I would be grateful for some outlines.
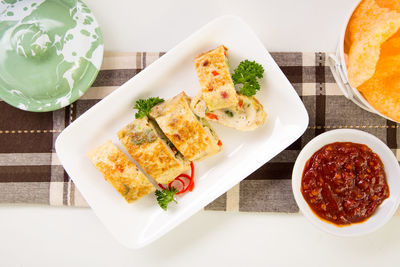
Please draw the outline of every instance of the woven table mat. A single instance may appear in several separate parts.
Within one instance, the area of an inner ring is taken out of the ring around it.
[[[82,98],[69,106],[53,112],[41,113],[33,113],[22,111],[0,101],[0,203],[13,203],[40,204],[60,206],[88,206],[60,163],[55,153],[54,142],[61,131],[92,106],[165,53],[117,53],[107,52],[104,56],[102,67],[94,84]],[[274,158],[237,185],[204,208],[210,210],[269,212],[299,212],[291,190],[291,174],[294,162],[300,150],[315,136],[331,129],[344,128],[360,129],[376,136],[388,145],[400,161],[400,132],[399,125],[361,109],[344,97],[335,82],[326,61],[326,53],[302,53],[287,52],[271,54],[294,87],[301,98],[308,112],[310,120],[309,125],[303,136]]]

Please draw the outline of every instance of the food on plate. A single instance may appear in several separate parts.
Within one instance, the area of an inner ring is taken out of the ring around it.
[[[130,203],[154,191],[155,189],[142,172],[129,160],[127,156],[110,141],[107,142],[91,151],[87,153],[88,157],[99,171],[103,174],[105,179],[121,194],[128,203]]]
[[[381,52],[381,56],[376,67],[376,71],[373,76],[359,87],[358,89],[374,108],[386,116],[391,118],[396,121],[400,122],[400,31],[382,45]]]
[[[203,97],[208,108],[211,111],[236,105],[238,101],[235,90],[229,70],[229,65],[226,52],[227,48],[222,45],[215,49],[202,54],[195,58],[195,66],[200,84]]]
[[[259,79],[263,78],[264,67],[254,61],[245,60],[241,62],[229,79],[225,78],[222,80],[229,81],[229,86],[237,86],[239,93],[236,92],[236,89],[229,91],[229,95],[235,95],[236,100],[233,103],[229,98],[211,97],[211,95],[207,95],[207,90],[204,90],[211,82],[221,76],[217,75],[209,75],[213,70],[216,61],[221,62],[223,57],[226,62],[224,66],[224,76],[230,75],[225,46],[218,46],[220,47],[203,54],[194,60],[202,89],[192,100],[190,106],[194,113],[202,119],[216,122],[228,127],[243,131],[252,131],[264,124],[266,118],[266,114],[262,106],[254,96],[260,88]],[[208,98],[209,96],[219,103],[218,105],[210,105]],[[219,70],[215,73],[222,73]],[[213,86],[211,91],[212,93],[214,89]],[[210,78],[207,80],[203,77]]]
[[[189,169],[189,163],[167,138],[165,136],[154,122],[150,121],[146,116],[135,120],[127,125],[118,132],[118,137],[120,141],[131,156],[141,167],[144,171],[159,183],[166,184],[172,181],[181,173]]]
[[[239,93],[234,92],[238,100],[236,104],[226,105],[226,107],[212,110],[209,108],[205,100],[203,91],[201,91],[191,100],[191,107],[194,113],[201,118],[216,122],[228,127],[243,131],[252,131],[264,124],[267,115],[266,114],[262,106],[254,96],[260,88],[259,79],[263,78],[264,70],[262,66],[254,61],[245,60],[241,62],[232,75],[233,83],[238,86]]]
[[[378,61],[380,57],[381,45],[397,32],[400,28],[400,12],[390,7],[389,3],[395,3],[399,0],[386,0],[384,5],[380,6],[378,1],[372,0],[363,0],[355,10],[349,22],[346,33],[345,42],[345,53],[348,53],[348,63],[347,61],[349,83],[356,89],[373,76],[375,72]]]
[[[202,160],[219,152],[222,148],[222,143],[210,125],[200,118],[197,118],[190,108],[190,98],[183,92],[176,96],[153,107],[149,114],[157,123],[161,130],[183,156],[190,161],[198,160]]]
[[[306,163],[303,172],[301,183],[301,192],[305,200],[316,215],[324,220],[339,226],[344,226],[365,221],[375,212],[378,207],[390,194],[383,163],[377,154],[375,154],[367,145],[348,142],[336,142],[324,146],[312,155],[312,156]]]
[[[137,100],[134,106],[137,111],[135,115],[135,120],[124,127],[117,133],[119,140],[138,165],[150,176],[157,181],[161,190],[154,191],[161,209],[167,210],[168,204],[176,201],[174,196],[193,190],[194,186],[194,168],[193,161],[200,161],[221,151],[223,144],[208,122],[214,121],[229,127],[244,131],[251,131],[264,124],[266,117],[263,107],[254,96],[260,88],[259,80],[263,77],[264,68],[254,61],[245,60],[241,62],[231,78],[226,52],[227,48],[221,45],[215,49],[198,56],[195,60],[196,69],[202,89],[192,100],[183,92],[168,100],[157,97]],[[108,170],[100,169],[128,202],[141,196],[129,196],[135,192],[128,183],[117,183],[119,173],[123,173],[133,168],[145,179],[141,184],[147,183],[149,187],[146,194],[155,189],[144,176],[123,153],[110,142],[103,146],[87,154],[99,169],[99,163],[93,160],[100,158],[96,154],[103,152],[102,156],[106,157],[105,149],[114,149],[113,161],[118,162],[118,168],[110,175]],[[186,172],[190,167],[191,171],[190,177]],[[232,77],[240,93],[235,89]],[[108,169],[116,166],[109,164]]]
[[[201,118],[216,122],[228,127],[234,128],[238,130],[245,131],[249,131],[254,130],[260,126],[264,124],[267,115],[264,110],[262,105],[259,102],[254,96],[246,96],[241,94],[237,94],[238,98],[238,103],[234,106],[229,107],[227,108],[210,111],[207,108],[204,100],[202,97],[201,91],[191,100],[191,107],[194,113]]]
[[[260,88],[259,79],[263,78],[264,68],[259,64],[254,61],[245,60],[240,63],[232,75],[232,78],[235,85],[237,85],[241,94],[247,96],[251,96],[255,95]]]

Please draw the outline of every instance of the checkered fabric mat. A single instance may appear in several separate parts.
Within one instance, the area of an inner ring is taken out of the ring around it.
[[[104,57],[102,68],[94,84],[82,98],[66,108],[46,113],[33,113],[22,111],[12,107],[0,100],[0,203],[15,203],[76,206],[88,206],[60,164],[55,153],[54,142],[61,131],[92,106],[164,54],[162,53],[113,53],[107,52]],[[303,136],[269,162],[207,206],[205,210],[247,211],[262,212],[299,212],[291,188],[291,174],[294,162],[300,150],[315,136],[328,130],[340,128],[355,128],[371,133],[379,138],[388,145],[400,161],[400,132],[399,125],[361,109],[344,97],[337,86],[327,65],[325,53],[294,53],[272,53],[272,55],[303,101],[310,118],[309,126]]]

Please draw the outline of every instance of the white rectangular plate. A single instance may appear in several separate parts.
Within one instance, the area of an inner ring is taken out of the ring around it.
[[[213,21],[202,28],[138,74],[82,115],[62,132],[56,141],[56,150],[61,163],[91,207],[103,223],[121,243],[131,248],[138,248],[146,245],[165,234],[249,175],[287,147],[303,134],[308,124],[308,116],[304,106],[294,89],[261,42],[250,28],[241,19],[231,16],[225,16]],[[222,44],[229,48],[229,63],[233,69],[244,59],[254,60],[263,65],[265,72],[257,97],[264,107],[268,115],[265,125],[253,132],[241,132],[218,125],[213,125],[224,145],[224,150],[217,155],[195,164],[195,177],[196,185],[194,191],[178,198],[179,205],[170,204],[167,213],[159,207],[153,193],[130,205],[109,185],[86,157],[88,151],[110,139],[124,151],[116,136],[118,130],[134,119],[133,105],[137,99],[155,96],[170,98],[183,90],[190,96],[194,96],[200,89],[194,66],[194,58],[199,54],[214,48]]]

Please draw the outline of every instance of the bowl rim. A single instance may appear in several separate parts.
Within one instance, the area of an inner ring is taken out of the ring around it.
[[[304,147],[300,152],[294,164],[292,175],[292,189],[295,200],[301,212],[314,226],[323,231],[334,235],[346,237],[364,235],[372,232],[383,226],[396,212],[400,203],[400,180],[393,180],[396,176],[400,178],[400,166],[396,157],[389,147],[378,138],[371,134],[360,130],[352,129],[336,129],[321,134],[315,137],[309,142]],[[386,202],[391,205],[386,213],[374,214],[365,221],[347,226],[337,226],[324,220],[316,215],[311,209],[303,197],[300,188],[304,167],[308,159],[318,150],[325,145],[334,142],[346,142],[346,138],[348,142],[352,142],[365,144],[373,150],[380,157],[382,161],[389,161],[397,166],[392,172],[385,171],[387,175],[388,185],[391,180],[390,188],[390,196],[380,206]],[[376,223],[372,222],[370,227],[366,229],[354,229],[368,221],[374,216],[382,216]],[[358,142],[351,138],[356,136],[363,137],[368,141],[362,140]],[[371,146],[379,147],[382,150],[378,152],[371,148]],[[398,189],[393,191],[393,188]]]

